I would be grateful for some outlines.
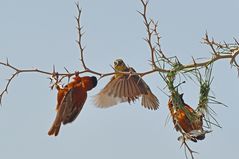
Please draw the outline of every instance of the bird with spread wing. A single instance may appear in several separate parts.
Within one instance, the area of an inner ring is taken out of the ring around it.
[[[159,102],[157,98],[151,91],[149,87],[143,79],[138,75],[134,75],[133,73],[137,72],[131,67],[127,67],[123,60],[122,59],[118,59],[114,61],[114,68],[116,72],[107,85],[95,96],[94,101],[97,106],[103,108],[112,107],[110,106],[116,105],[123,102],[127,102],[129,103],[133,102],[139,98],[140,97],[142,97],[141,104],[143,106],[151,110],[157,110],[159,106]],[[132,73],[132,74],[123,74],[119,72],[128,72]]]

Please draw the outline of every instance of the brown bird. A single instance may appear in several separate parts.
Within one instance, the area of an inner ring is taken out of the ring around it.
[[[60,88],[58,85],[57,88],[58,92],[57,97],[57,104],[56,109],[57,113],[54,121],[48,133],[48,135],[52,135],[57,136],[59,132],[62,122],[64,125],[73,122],[77,117],[81,111],[85,102],[87,98],[87,91],[91,90],[93,88],[97,85],[97,81],[96,77],[92,76],[92,77],[87,76],[83,77],[79,77],[78,75],[72,79],[74,80],[65,86],[66,87]]]
[[[192,108],[184,102],[183,98],[183,94],[181,94],[180,97],[181,103],[182,101],[182,105],[181,107],[173,104],[173,102],[172,98],[169,99],[168,104],[169,109],[173,120],[174,125],[176,130],[179,131],[184,134],[187,134],[190,140],[197,142],[197,140],[202,140],[205,138],[205,134],[211,132],[209,131],[205,131],[203,128],[203,114],[199,112],[197,112]]]
[[[123,102],[127,102],[129,103],[133,102],[140,97],[142,97],[141,105],[149,109],[154,110],[158,109],[159,105],[159,102],[157,98],[151,91],[149,87],[142,78],[138,75],[125,75],[117,72],[129,72],[136,73],[136,71],[131,67],[127,67],[125,63],[124,63],[122,59],[118,59],[114,61],[114,68],[116,72],[116,73],[111,79],[107,85],[96,95],[94,99],[95,103],[98,107],[105,108],[113,106]]]

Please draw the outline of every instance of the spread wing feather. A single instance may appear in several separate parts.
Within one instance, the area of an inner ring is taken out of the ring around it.
[[[157,98],[151,91],[147,84],[145,83],[143,79],[138,76],[134,75],[130,76],[122,76],[115,78],[114,76],[107,85],[94,97],[94,101],[97,106],[103,108],[111,107],[111,106],[124,102],[133,102],[141,96],[142,96],[142,100],[141,104],[145,107],[149,109],[155,110],[158,109],[159,103],[158,99]]]
[[[63,124],[65,124],[73,122],[77,117],[81,111],[86,100],[87,96],[87,94],[85,90],[80,86],[76,87],[75,87],[69,90],[65,96],[62,102],[62,105],[66,105],[64,111],[62,115],[62,120]]]

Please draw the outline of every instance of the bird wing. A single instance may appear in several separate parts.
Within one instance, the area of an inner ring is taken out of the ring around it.
[[[113,77],[112,78],[108,84],[95,96],[94,101],[97,106],[102,108],[106,108],[111,106],[116,105],[123,102],[134,102],[138,97],[144,93],[145,93],[143,89],[141,88],[137,82],[136,78],[133,76],[124,76],[126,75],[118,77],[117,78]]]
[[[124,97],[124,95],[125,90],[124,89],[125,81],[124,77],[120,77],[118,78],[112,77],[109,83],[94,97],[94,102],[98,107],[105,108],[115,105],[119,104],[117,103],[126,102],[128,98]]]
[[[141,105],[146,108],[152,110],[157,110],[159,107],[159,101],[156,96],[152,93],[150,88],[146,83],[140,76],[136,75],[132,76],[133,79],[134,77],[134,83],[136,83],[142,94],[142,96]],[[129,70],[132,72],[136,72],[134,68],[130,67],[129,66]]]
[[[146,108],[152,110],[157,110],[159,107],[159,102],[158,98],[154,95],[149,87],[146,83],[142,78],[138,77],[139,78],[135,80],[138,80],[137,85],[138,83],[138,86],[141,90],[142,93],[143,91],[142,96],[141,105]]]
[[[142,99],[141,104],[142,106],[151,110],[157,110],[159,107],[159,101],[157,97],[150,91],[148,91],[147,94],[142,95]]]
[[[140,76],[136,75],[124,75],[116,77],[112,77],[109,83],[94,97],[94,101],[96,105],[97,106],[103,108],[107,108],[118,104],[124,102],[129,102],[129,103],[133,102],[141,96],[142,96],[142,100],[141,104],[145,107],[149,109],[155,110],[159,107],[159,102],[157,98],[151,91],[149,87]],[[137,72],[132,68],[130,67],[126,70],[132,72]]]
[[[63,100],[60,106],[64,108],[64,110],[62,113],[62,123],[65,124],[73,122],[77,117],[81,111],[85,102],[87,98],[87,93],[85,89],[83,88],[81,84],[78,84],[78,86],[74,87],[68,91]]]

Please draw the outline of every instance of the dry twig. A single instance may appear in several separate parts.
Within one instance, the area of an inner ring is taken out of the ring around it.
[[[84,60],[84,48],[82,44],[82,35],[83,37],[81,22],[80,24],[82,10],[80,8],[78,3],[76,3],[78,14],[77,18],[76,16],[78,34],[78,38],[77,42],[80,49],[80,60],[83,66],[83,71],[75,71],[80,74],[87,73],[85,72],[91,73],[97,75],[101,78],[112,75],[116,73],[131,75],[139,75],[142,77],[149,74],[156,73],[154,72],[167,73],[172,71],[176,68],[167,69],[161,68],[156,65],[155,61],[156,51],[159,53],[161,58],[163,58],[166,63],[173,65],[169,58],[165,56],[161,49],[159,33],[157,29],[159,24],[151,20],[147,17],[147,11],[148,1],[141,0],[143,7],[143,12],[138,11],[144,19],[144,23],[146,27],[147,37],[145,40],[148,44],[150,51],[151,59],[153,67],[152,69],[147,71],[138,73],[126,72],[110,72],[106,73],[100,72],[95,71],[88,68]],[[204,43],[210,46],[213,52],[213,56],[210,59],[203,62],[196,62],[195,60],[190,64],[181,65],[181,70],[187,70],[187,69],[203,67],[218,60],[223,59],[230,59],[230,63],[238,68],[239,66],[235,60],[239,52],[239,46],[237,41],[235,39],[235,44],[231,45],[226,43],[222,44],[215,42],[214,39],[209,40],[207,32],[204,39]],[[5,66],[3,67],[9,68],[15,71],[15,72],[9,79],[0,95],[0,104],[3,96],[7,91],[9,86],[12,81],[18,74],[25,73],[39,73],[44,74],[48,76],[55,76],[56,74],[55,69],[51,72],[46,71],[37,69],[20,69],[12,65],[8,62],[0,62],[0,65]],[[66,77],[70,78],[76,73],[70,73],[68,70],[67,73],[57,73],[61,80]],[[153,40],[152,38],[154,34],[156,37],[156,46],[153,45]],[[216,49],[220,49],[224,52],[217,52]],[[157,45],[157,50],[155,49]]]
[[[146,26],[147,38],[143,39],[147,42],[150,49],[151,55],[151,60],[153,68],[154,69],[158,68],[157,67],[156,63],[155,62],[155,46],[153,46],[152,37],[154,32],[155,31],[151,29],[152,20],[149,20],[147,17],[147,6],[149,1],[147,1],[141,0],[141,2],[143,6],[143,12],[138,11],[138,13],[143,17],[145,28]]]
[[[77,13],[76,20],[77,26],[78,38],[76,41],[78,45],[80,53],[80,61],[83,67],[81,71],[69,72],[65,67],[66,73],[59,73],[55,71],[55,67],[53,67],[53,71],[46,71],[38,69],[21,69],[16,67],[8,62],[8,59],[5,63],[0,61],[0,65],[7,69],[14,71],[7,81],[4,88],[0,93],[0,105],[2,102],[3,97],[8,91],[8,89],[14,78],[18,75],[24,73],[38,73],[43,74],[50,77],[50,79],[55,80],[54,85],[60,82],[65,78],[70,78],[76,74],[90,73],[99,76],[99,79],[119,73],[131,76],[132,75],[138,75],[142,77],[149,74],[156,73],[160,73],[162,78],[166,78],[165,73],[175,73],[174,78],[178,72],[183,72],[190,71],[194,69],[198,69],[209,65],[219,60],[229,59],[231,65],[236,67],[239,73],[239,65],[236,60],[236,59],[239,54],[239,45],[238,40],[234,39],[235,43],[230,44],[225,42],[223,43],[216,42],[213,38],[209,39],[208,32],[203,39],[203,43],[209,46],[212,52],[212,57],[202,62],[198,62],[193,58],[191,63],[187,64],[183,64],[177,59],[174,61],[169,57],[162,51],[160,42],[161,38],[158,29],[158,22],[156,22],[147,16],[147,12],[148,6],[149,1],[145,0],[141,0],[143,10],[137,12],[142,16],[143,20],[146,30],[147,36],[143,39],[146,41],[150,51],[150,55],[151,59],[152,69],[144,72],[134,73],[136,72],[122,72],[113,70],[112,72],[99,72],[89,68],[87,66],[84,59],[85,52],[85,48],[82,43],[83,35],[84,35],[83,28],[81,24],[81,15],[82,11],[80,8],[79,3],[76,3]],[[192,150],[186,142],[186,139],[190,139],[190,135],[186,134],[181,130],[182,135],[182,145],[184,145],[186,158],[187,156],[187,149],[190,154],[192,159],[194,158],[193,153],[197,153]],[[163,62],[163,67],[160,66],[160,62]],[[170,66],[165,69],[165,65]],[[168,82],[164,79],[166,83]]]

